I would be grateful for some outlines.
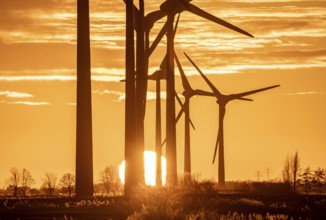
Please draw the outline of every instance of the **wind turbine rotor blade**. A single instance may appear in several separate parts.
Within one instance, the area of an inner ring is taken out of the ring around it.
[[[165,12],[161,11],[162,10],[159,10],[151,12],[145,16],[146,19],[148,23],[147,24],[149,28],[153,27],[154,23],[161,19],[165,16],[166,16]]]
[[[191,119],[189,119],[189,121],[193,129],[196,130],[194,125]]]
[[[176,122],[178,122],[178,121],[182,115],[182,114],[184,111],[184,105],[181,100],[177,93],[175,91],[175,96],[177,100],[181,107],[181,108],[176,118]],[[189,121],[193,129],[196,130],[194,125],[191,119],[189,119]]]
[[[204,18],[218,24],[223,26],[229,29],[233,30],[237,32],[253,38],[255,36],[253,36],[249,33],[237,27],[232,24],[225,21],[206,12],[194,5],[190,3],[187,3],[182,1],[185,6],[186,10],[187,10],[192,13]]]
[[[160,69],[165,71],[166,69],[166,68],[167,54],[166,54],[160,65]]]
[[[182,84],[184,88],[184,90],[192,90],[191,85],[190,87],[189,81],[188,81],[186,76],[181,65],[177,55],[175,52],[175,58],[177,65],[179,71],[181,76],[182,82]]]
[[[242,96],[247,96],[253,94],[267,90],[275,88],[281,86],[279,85],[275,85],[273,86],[265,87],[263,88],[250,91],[236,94],[229,95],[232,97],[235,97],[237,99],[244,97]]]
[[[217,151],[219,145],[220,137],[220,127],[218,131],[217,139],[215,147],[213,156],[213,160],[212,162],[214,165],[215,162]]]
[[[184,52],[185,55],[192,64],[197,70],[204,79],[209,86],[212,90],[216,96],[220,96],[222,95],[219,91],[212,83],[203,73],[199,68],[191,59],[188,55]]]
[[[177,93],[178,92],[175,92],[175,96],[180,106],[183,107],[183,104],[180,98]]]
[[[247,101],[254,101],[252,99],[244,98],[240,97],[242,98],[237,98],[238,100]]]
[[[184,111],[184,106],[183,104],[175,120],[176,124],[178,122],[182,115]]]
[[[177,19],[174,29],[173,35],[174,34],[173,36],[175,37],[178,26],[179,21],[180,17],[180,13],[179,12]]]
[[[153,52],[156,48],[159,43],[167,31],[167,22],[166,22],[157,36],[150,47],[148,51],[148,55],[146,56],[150,57]]]
[[[167,30],[167,22],[165,22],[165,23],[161,30],[153,42],[148,51],[148,57],[150,57],[154,50],[155,50],[159,43],[162,39],[165,34],[166,34]],[[174,31],[174,35],[175,35],[177,28],[179,20],[180,14],[179,15],[177,19],[177,21]]]
[[[206,96],[213,97],[211,96],[215,97],[215,94],[214,93],[201,90],[196,89],[195,91],[194,89],[194,95],[202,96]]]

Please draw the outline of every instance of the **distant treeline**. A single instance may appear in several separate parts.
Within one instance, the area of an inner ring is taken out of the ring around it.
[[[212,180],[206,181],[200,181],[198,176],[193,176],[191,184],[202,182],[201,186],[205,186],[205,182],[207,186],[212,187],[220,193],[233,194],[291,194],[295,193],[306,194],[322,195],[326,193],[326,168],[318,168],[313,170],[308,167],[301,170],[299,155],[297,151],[292,155],[287,155],[284,162],[282,173],[282,180],[274,181],[254,182],[250,181],[236,182],[228,182],[224,185],[220,185]],[[47,171],[42,178],[42,184],[40,188],[33,188],[35,181],[30,171],[24,168],[20,169],[14,167],[9,170],[9,177],[5,181],[7,185],[4,189],[0,189],[0,195],[3,197],[18,197],[41,196],[53,197],[64,196],[73,197],[75,192],[75,176],[70,173],[66,173],[60,178],[55,174]],[[120,180],[117,166],[106,166],[98,175],[97,183],[94,186],[94,192],[95,196],[114,196],[123,195],[123,185]],[[181,177],[179,183],[183,185]]]

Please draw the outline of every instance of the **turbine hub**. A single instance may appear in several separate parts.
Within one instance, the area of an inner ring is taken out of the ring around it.
[[[180,2],[184,0],[166,0],[165,2],[161,4],[160,9],[168,15],[175,15],[182,12],[186,10],[185,6]]]

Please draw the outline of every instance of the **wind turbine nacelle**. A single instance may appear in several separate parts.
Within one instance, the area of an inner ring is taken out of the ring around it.
[[[175,15],[184,11],[187,10],[186,5],[185,7],[186,1],[180,0],[166,0],[165,2],[160,5],[160,9],[168,15],[169,14]]]

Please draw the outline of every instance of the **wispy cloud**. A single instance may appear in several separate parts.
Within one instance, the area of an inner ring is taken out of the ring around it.
[[[108,95],[106,94],[111,95],[115,95],[120,96],[124,95],[124,93],[119,91],[115,91],[104,89],[106,90],[100,91],[102,90],[95,90],[94,89],[93,94],[104,95]]]
[[[13,91],[0,91],[0,96],[4,96],[8,98],[32,98],[33,96],[33,95],[28,93],[24,93]]]
[[[0,76],[0,81],[14,82],[17,81],[74,81],[76,80],[76,76],[70,75],[39,75],[19,76],[11,76],[7,75],[9,76]],[[124,78],[122,76],[102,75],[92,75],[91,77],[93,81],[110,82],[119,82],[119,81]]]
[[[255,38],[249,38],[188,12],[182,13],[175,41],[175,48],[178,53],[185,51],[192,57],[203,61],[200,66],[205,67],[208,73],[215,74],[242,73],[247,69],[291,69],[325,65],[325,33],[326,17],[324,0],[242,0],[222,0],[218,2],[210,0],[192,2],[197,6],[253,34]],[[22,3],[18,0],[0,1],[0,11],[5,15],[0,23],[0,48],[2,52],[0,56],[3,66],[0,75],[0,81],[37,80],[41,81],[60,80],[64,81],[75,80],[76,32],[76,6],[74,0],[50,0],[46,3],[42,0],[32,0]],[[121,1],[111,1],[93,0],[90,6],[92,58],[92,80],[102,82],[117,82],[124,77],[125,49],[125,4]],[[150,69],[157,68],[160,64],[165,53],[166,40],[164,37],[150,60]],[[158,9],[162,1],[152,0],[146,3],[146,11],[150,12]],[[151,43],[166,20],[162,18],[153,28],[150,35]],[[40,69],[67,68],[69,72],[46,72],[40,73]],[[20,74],[6,74],[3,70],[17,70]],[[35,69],[39,72],[23,72],[30,69]]]
[[[17,101],[15,102],[5,102],[8,104],[24,105],[35,106],[43,106],[50,105],[50,103],[46,102],[40,102],[24,101]]]
[[[270,64],[266,64],[258,65],[252,64],[244,65],[240,64],[238,65],[214,66],[213,65],[208,67],[206,66],[202,69],[199,64],[199,66],[203,73],[206,74],[233,74],[240,73],[247,70],[276,70],[274,71],[281,70],[293,70],[298,69],[319,68],[323,68],[326,66],[322,63],[316,64],[295,64],[287,63],[289,64],[284,63],[284,64],[280,63],[280,64],[276,63],[272,63]],[[192,66],[184,66],[183,69],[185,70],[186,74],[190,76],[193,75],[199,75],[199,74],[196,69]]]
[[[69,81],[76,80],[76,78],[75,76],[57,75],[31,75],[27,76],[0,76],[0,81],[6,81],[10,82],[19,81],[52,81],[56,80],[61,81]]]
[[[156,92],[147,92],[147,100],[149,101],[156,100]],[[165,91],[161,91],[160,94],[161,99],[166,100],[166,93]]]
[[[67,105],[72,106],[76,106],[77,105],[76,102],[66,102]]]
[[[118,97],[117,102],[124,101],[125,99],[125,92],[118,91],[114,91],[105,89],[105,90],[102,91],[98,90],[93,91],[93,94],[102,95],[113,95]],[[154,92],[149,91],[148,93],[147,91],[147,100],[149,101],[156,100],[156,93]],[[161,99],[165,100],[166,98],[166,93],[165,91],[161,91]]]
[[[304,95],[315,95],[322,94],[326,94],[325,92],[312,91],[309,91],[305,92],[298,92],[290,93],[280,94],[283,95],[289,96]]]

